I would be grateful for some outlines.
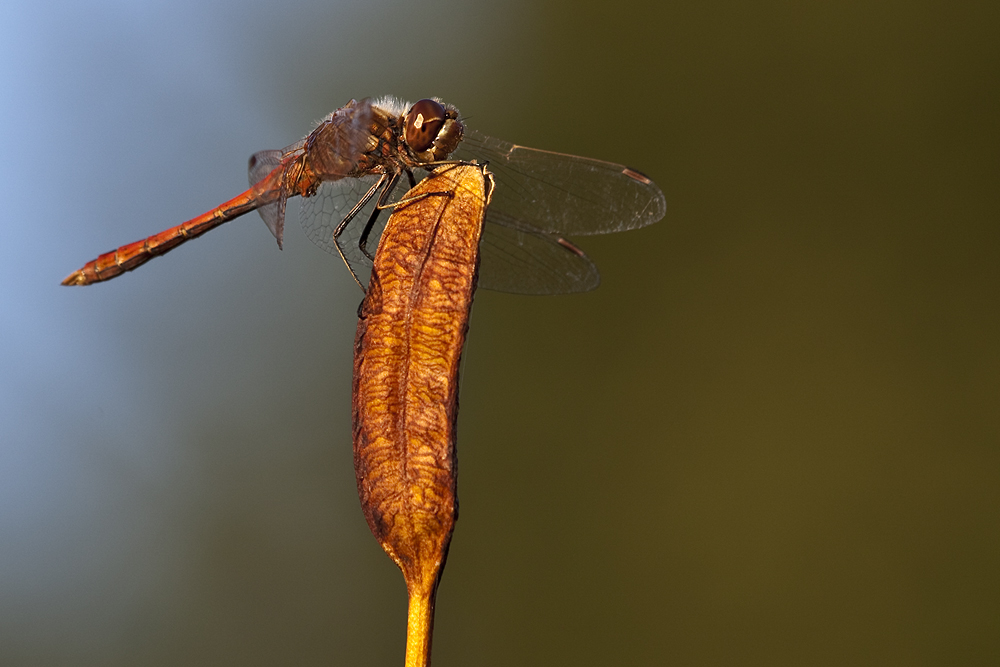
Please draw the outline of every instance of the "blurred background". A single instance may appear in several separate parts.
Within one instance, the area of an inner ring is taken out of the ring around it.
[[[585,295],[537,298],[479,292],[465,356],[459,430],[461,516],[438,597],[434,665],[1000,664],[1000,133],[1000,7],[994,2],[458,2],[56,2],[0,7],[4,211],[0,225],[0,650],[2,665],[400,665],[403,657],[406,597],[401,576],[370,535],[357,502],[350,441],[351,353],[360,293],[341,264],[308,242],[291,213],[282,253],[256,214],[232,223],[109,284],[69,289],[58,281],[99,254],[186,220],[243,191],[249,154],[290,144],[351,98],[392,93],[411,100],[435,94],[457,105],[472,127],[517,143],[625,163],[650,175],[667,194],[667,217],[644,231],[578,240],[602,269],[603,286]]]

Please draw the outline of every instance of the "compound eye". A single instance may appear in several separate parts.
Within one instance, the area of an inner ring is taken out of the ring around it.
[[[404,139],[411,149],[417,152],[422,152],[431,147],[446,119],[444,107],[436,101],[429,99],[423,99],[414,104],[407,113],[404,122]]]

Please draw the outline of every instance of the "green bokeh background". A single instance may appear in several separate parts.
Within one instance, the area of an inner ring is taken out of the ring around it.
[[[434,665],[984,665],[1000,663],[1000,133],[1000,5],[990,2],[638,2],[377,3],[107,5],[7,9],[4,68],[15,93],[4,103],[8,213],[3,224],[3,441],[0,552],[0,663],[7,665],[401,665],[406,603],[402,578],[372,538],[357,505],[350,451],[351,345],[360,295],[346,272],[289,223],[282,254],[257,218],[227,226],[113,283],[68,291],[57,281],[98,253],[187,219],[241,191],[249,153],[290,143],[348,98],[393,93],[412,100],[435,94],[457,105],[472,127],[518,143],[626,163],[650,175],[667,195],[667,218],[647,230],[578,240],[602,269],[601,289],[586,295],[538,298],[479,293],[464,362],[459,433],[461,515],[438,598]]]

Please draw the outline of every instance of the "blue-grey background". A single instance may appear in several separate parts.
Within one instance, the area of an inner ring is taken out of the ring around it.
[[[602,268],[604,284],[588,295],[535,299],[482,292],[477,299],[464,369],[459,433],[461,515],[438,600],[434,665],[993,664],[1000,662],[1000,135],[1000,10],[995,2],[472,2],[56,2],[0,6],[0,181],[4,204],[0,219],[0,665],[399,665],[404,651],[405,595],[402,578],[371,537],[357,504],[350,450],[351,346],[360,294],[341,265],[308,242],[293,219],[281,253],[257,215],[232,223],[108,284],[69,289],[58,281],[98,254],[186,220],[243,190],[248,155],[297,141],[320,117],[354,97],[391,93],[412,100],[435,94],[456,104],[473,127],[518,143],[627,163],[649,174],[667,193],[668,217],[648,230],[580,241]]]

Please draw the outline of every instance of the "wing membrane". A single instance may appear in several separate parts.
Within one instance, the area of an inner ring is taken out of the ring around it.
[[[498,220],[507,220],[503,214],[494,213],[492,222],[485,225],[481,242],[481,257],[479,286],[486,289],[519,294],[557,294],[589,291],[596,288],[600,281],[598,269],[584,253],[564,239],[555,235],[521,229],[511,225],[498,224]]]
[[[561,237],[529,228],[525,223],[489,209],[481,243],[481,259],[479,282],[481,288],[520,294],[556,294],[588,291],[597,287],[600,281],[598,269],[585,254]],[[374,209],[376,196],[372,197],[345,229],[338,241],[334,239],[333,232],[354,205],[368,194],[379,181],[378,174],[360,177],[324,182],[315,195],[302,199],[301,221],[308,237],[324,251],[339,257],[338,243],[352,269],[364,285],[368,281],[372,262],[359,250],[358,241],[364,225]],[[391,210],[381,212],[368,240],[369,252],[374,253]],[[394,190],[388,202],[393,203],[404,196],[409,186],[404,177]]]
[[[590,259],[563,236],[601,234],[639,228],[659,220],[665,212],[665,200],[659,188],[643,175],[620,164],[529,148],[494,139],[470,130],[454,158],[488,163],[497,180],[483,233],[479,286],[486,289],[525,294],[554,294],[588,291],[599,286],[599,271]],[[370,195],[381,175],[372,175],[324,182],[315,195],[303,199],[302,222],[310,239],[324,250],[339,257],[338,244],[352,269],[364,284],[370,274],[371,262],[358,248],[358,238],[376,203],[373,195],[336,241],[333,237],[334,230],[358,202]],[[368,248],[373,254],[390,211],[383,211],[369,238]],[[395,202],[407,192],[406,178],[401,178],[388,202]]]
[[[367,281],[372,262],[359,250],[358,241],[363,227],[374,209],[376,197],[372,196],[345,229],[338,240],[333,235],[336,228],[357,203],[363,199],[380,180],[380,174],[323,182],[314,196],[303,198],[300,216],[302,225],[307,235],[316,245],[332,255],[339,257],[338,244],[351,268],[364,285]],[[392,211],[383,211],[371,234],[368,244],[369,252],[374,254],[385,220]]]
[[[662,192],[652,181],[640,173],[619,164],[530,148],[491,138],[469,129],[456,155],[457,159],[472,159],[489,162],[489,169],[496,175],[497,185],[487,219],[495,212],[507,216],[499,224],[522,224],[524,228],[538,232],[572,235],[590,235],[616,232],[639,228],[654,223],[663,217],[666,207]]]
[[[249,160],[248,169],[249,183],[251,187],[258,183],[279,166],[285,151],[277,150],[263,150],[253,154]],[[280,248],[282,244],[284,215],[286,198],[283,194],[278,200],[257,209],[268,228],[275,237]]]

